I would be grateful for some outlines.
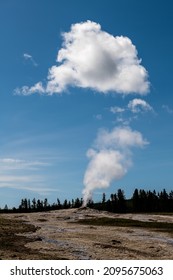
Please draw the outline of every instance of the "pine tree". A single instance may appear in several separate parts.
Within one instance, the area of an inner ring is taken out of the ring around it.
[[[139,195],[137,187],[134,192],[132,197],[133,209],[135,212],[138,212],[140,208],[140,202]]]
[[[120,189],[119,188],[117,192],[118,204],[118,211],[123,213],[126,212],[126,203],[125,198],[124,191]]]

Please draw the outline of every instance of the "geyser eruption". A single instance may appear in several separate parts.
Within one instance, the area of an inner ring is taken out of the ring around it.
[[[92,197],[93,192],[95,189],[99,189],[108,188],[112,182],[121,179],[125,175],[129,168],[132,164],[132,147],[143,147],[148,143],[143,137],[141,133],[137,131],[133,131],[130,127],[117,127],[112,129],[110,132],[104,129],[100,130],[92,148],[87,151],[87,156],[90,160],[84,175],[84,179],[83,181],[84,185],[83,196],[83,206],[86,206],[88,202]]]

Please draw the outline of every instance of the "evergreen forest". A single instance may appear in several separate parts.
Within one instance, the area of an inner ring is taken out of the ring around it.
[[[101,202],[95,202],[91,199],[86,206],[94,209],[116,213],[151,213],[173,212],[173,191],[167,192],[165,188],[161,192],[151,191],[147,191],[143,189],[138,189],[136,188],[133,193],[131,199],[126,199],[125,193],[122,189],[118,189],[115,193],[113,193],[107,198],[105,193],[102,194]],[[0,209],[0,213],[17,213],[36,212],[56,210],[72,208],[77,208],[82,207],[83,203],[82,198],[71,199],[69,202],[66,198],[62,203],[59,198],[52,204],[49,203],[47,197],[43,200],[34,198],[31,200],[26,198],[22,198],[20,203],[18,207],[9,208],[7,204],[3,209]]]

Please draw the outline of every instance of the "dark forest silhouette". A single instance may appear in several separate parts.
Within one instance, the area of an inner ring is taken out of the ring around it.
[[[94,209],[112,212],[115,213],[126,213],[133,212],[131,213],[162,212],[173,212],[173,190],[168,193],[164,188],[161,192],[151,191],[146,191],[143,189],[135,189],[131,198],[130,199],[126,199],[124,191],[122,189],[118,189],[116,193],[112,193],[108,199],[106,199],[106,195],[104,192],[102,196],[102,201],[95,203],[92,199],[88,202],[87,206]],[[56,210],[72,208],[78,208],[82,206],[83,200],[78,198],[70,200],[69,202],[66,198],[62,204],[58,197],[56,202],[50,205],[47,198],[43,200],[33,198],[32,200],[25,198],[20,200],[21,202],[18,208],[13,207],[12,209],[9,209],[7,205],[5,205],[4,209],[0,209],[0,213],[16,213],[36,212]]]

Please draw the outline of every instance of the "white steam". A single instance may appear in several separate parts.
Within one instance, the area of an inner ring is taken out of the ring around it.
[[[90,160],[88,166],[84,175],[84,179],[83,181],[84,185],[83,196],[83,205],[86,205],[91,198],[94,190],[108,188],[112,182],[121,179],[125,175],[129,168],[132,164],[132,147],[143,147],[148,143],[143,137],[141,133],[137,131],[133,131],[128,127],[118,127],[110,131],[104,130],[100,130],[94,144],[94,148],[87,151],[87,156]]]

